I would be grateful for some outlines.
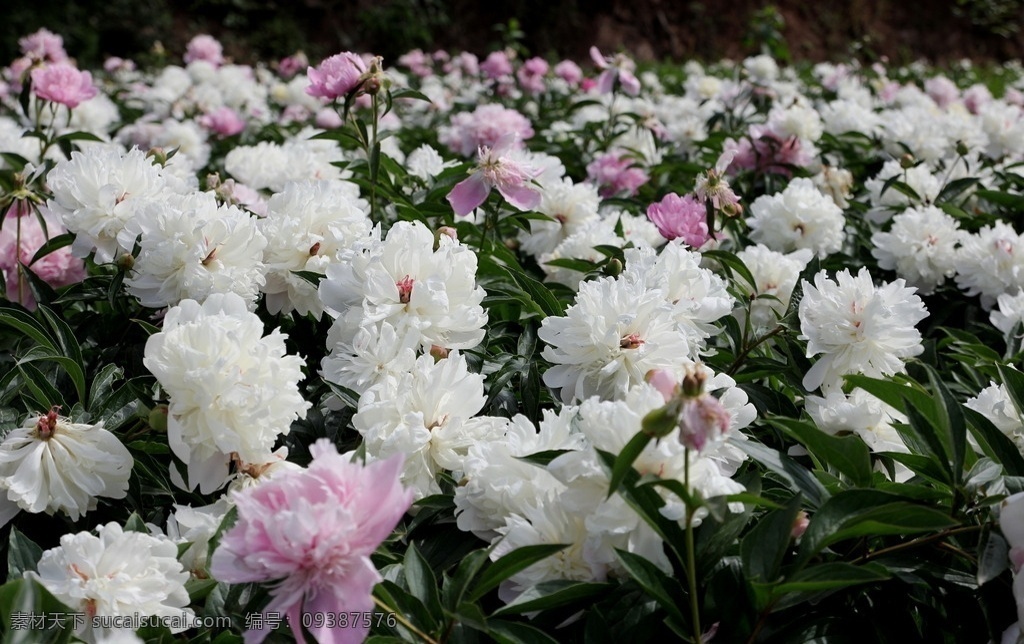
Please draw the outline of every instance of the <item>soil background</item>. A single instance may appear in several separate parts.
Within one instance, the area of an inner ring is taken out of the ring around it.
[[[642,60],[741,58],[774,44],[773,53],[796,60],[886,59],[898,63],[924,58],[937,64],[967,58],[981,62],[1024,58],[1024,0],[850,0],[843,2],[780,0],[770,4],[753,0],[700,1],[670,0],[230,0],[2,0],[0,10],[0,63],[17,56],[17,38],[43,26],[64,36],[67,49],[83,64],[98,64],[107,56],[178,60],[189,37],[208,32],[222,39],[230,56],[241,63],[275,59],[303,49],[313,61],[341,50],[370,51],[391,60],[411,48],[461,50],[483,53],[511,43],[525,53],[585,60],[590,44],[606,51],[626,50]]]

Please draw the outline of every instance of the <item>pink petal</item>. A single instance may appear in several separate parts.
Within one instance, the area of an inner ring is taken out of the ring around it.
[[[457,216],[465,216],[469,214],[486,200],[490,190],[482,174],[475,173],[455,186],[447,196],[447,198]]]
[[[498,191],[510,204],[519,209],[524,211],[535,210],[539,205],[541,200],[541,196],[537,189],[525,183],[515,186],[498,186]]]
[[[631,96],[636,96],[639,94],[641,86],[639,81],[631,72],[624,70],[619,70],[619,80],[625,92]]]
[[[612,92],[616,76],[615,70],[611,69],[607,69],[602,72],[598,79],[598,90],[600,94],[608,94]]]
[[[607,62],[596,46],[592,46],[589,51],[590,56],[592,60],[599,69],[605,69],[609,66]]]

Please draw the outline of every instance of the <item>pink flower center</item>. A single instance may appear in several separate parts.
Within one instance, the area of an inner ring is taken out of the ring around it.
[[[396,282],[399,294],[399,301],[404,304],[408,304],[410,302],[414,281],[409,275],[405,275],[400,281]]]
[[[49,412],[44,416],[40,417],[37,421],[36,426],[36,432],[41,440],[49,440],[55,432],[57,426],[58,412],[61,406],[53,406]]]
[[[620,347],[624,349],[636,349],[645,342],[637,333],[632,333],[620,339]]]

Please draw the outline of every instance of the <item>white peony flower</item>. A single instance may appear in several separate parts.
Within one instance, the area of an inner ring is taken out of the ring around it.
[[[175,504],[175,512],[167,519],[167,536],[177,544],[190,543],[189,547],[181,556],[179,560],[184,568],[197,578],[208,578],[206,566],[209,553],[209,540],[214,536],[226,514],[232,506],[227,497],[221,497],[215,503],[195,508],[185,505]]]
[[[956,262],[956,284],[969,296],[980,295],[982,307],[989,310],[1001,294],[1008,293],[1015,294],[1024,282],[1024,235],[1020,235],[1007,223],[1000,221],[991,226],[985,226],[978,233],[964,237]]]
[[[907,418],[894,408],[861,389],[855,389],[848,395],[840,391],[829,392],[826,397],[808,396],[805,401],[806,409],[811,418],[820,430],[831,435],[840,435],[846,433],[853,433],[860,437],[872,452],[885,452],[910,453],[892,423],[907,423]],[[912,477],[913,473],[902,464],[896,464],[896,480],[902,482]]]
[[[623,279],[634,282],[638,290],[659,289],[664,293],[666,301],[672,305],[674,319],[685,334],[691,347],[691,357],[695,358],[698,351],[704,347],[707,339],[721,330],[714,322],[727,315],[733,310],[734,300],[728,292],[726,281],[708,269],[700,267],[701,255],[688,249],[681,238],[667,243],[659,252],[648,246],[626,249],[624,255],[626,262]]]
[[[406,164],[409,174],[428,182],[439,174],[445,169],[446,165],[438,151],[428,144],[423,144],[411,152],[406,159]]]
[[[60,162],[47,176],[47,183],[54,196],[47,202],[50,210],[63,218],[65,227],[77,236],[71,250],[78,257],[85,257],[95,249],[98,263],[110,262],[119,254],[132,252],[132,247],[124,248],[118,244],[118,236],[127,222],[133,219],[140,206],[149,202],[163,200],[169,193],[160,172],[140,150],[134,149],[125,154],[118,146],[94,145],[81,152],[73,152],[70,160]]]
[[[541,355],[554,365],[543,374],[544,383],[561,391],[561,400],[566,403],[595,396],[605,399],[619,399],[631,386],[643,381],[648,371],[655,369],[680,370],[691,353],[690,344],[676,322],[675,309],[666,299],[665,290],[645,288],[626,279],[603,278],[599,280],[582,283],[575,304],[568,309],[564,317],[546,317],[537,334],[547,345]]]
[[[127,617],[152,616],[168,618],[178,625],[172,632],[182,632],[191,623],[194,613],[188,606],[189,596],[185,588],[189,576],[177,559],[177,546],[169,538],[138,532],[126,532],[115,522],[98,527],[98,536],[88,532],[62,535],[59,546],[44,552],[38,564],[38,573],[29,570],[24,576],[37,581],[74,612],[88,616],[75,634],[90,643],[111,635],[115,629],[92,628],[92,617]]]
[[[372,226],[368,216],[369,204],[359,197],[358,187],[350,183],[334,180],[289,182],[283,191],[270,198],[266,218],[259,221],[259,227],[268,241],[263,257],[267,272],[267,282],[264,289],[268,311],[273,314],[295,310],[301,315],[311,314],[319,319],[324,312],[316,286],[294,272],[303,271],[324,274],[329,266],[338,260],[341,252],[369,234]]]
[[[866,181],[864,186],[868,191],[868,199],[872,207],[866,217],[875,223],[883,223],[891,218],[892,213],[915,203],[926,205],[933,203],[942,188],[942,182],[923,164],[906,169],[902,168],[899,160],[891,160],[886,162],[875,177]],[[887,182],[895,177],[908,186],[921,199],[912,201],[911,197],[890,185],[886,188]]]
[[[872,254],[878,261],[881,268],[895,271],[898,276],[906,280],[910,286],[917,287],[922,294],[928,294],[954,274],[957,255],[956,248],[964,236],[956,220],[934,205],[921,208],[911,208],[893,217],[890,231],[875,233],[871,239],[873,245]]]
[[[326,278],[320,283],[320,296],[326,307],[339,316],[335,323],[354,329],[370,324],[386,322],[392,325],[401,336],[412,334],[423,349],[435,346],[451,349],[467,349],[475,347],[484,337],[487,317],[481,305],[485,292],[476,283],[477,257],[470,248],[443,234],[438,236],[436,251],[434,234],[422,223],[399,221],[390,229],[385,240],[380,242],[380,229],[345,252],[327,268]]]
[[[75,522],[88,511],[96,507],[96,496],[118,499],[126,497],[130,475],[134,462],[132,456],[116,436],[102,427],[102,423],[94,425],[73,423],[67,418],[57,417],[56,408],[45,415],[29,417],[22,426],[7,433],[0,445],[0,489],[8,501],[31,513],[63,511]]]
[[[788,252],[799,249],[810,249],[822,258],[841,249],[845,238],[844,232],[845,220],[842,211],[831,198],[821,193],[809,178],[796,178],[791,181],[780,194],[759,196],[750,206],[751,216],[746,221],[751,230],[750,235],[751,239],[779,252]]]
[[[212,193],[195,193],[188,197],[171,197],[164,201],[150,203],[140,209],[134,219],[126,224],[119,236],[123,248],[130,248],[138,235],[140,249],[130,276],[125,279],[125,287],[144,307],[159,308],[175,305],[186,298],[202,302],[214,293],[233,293],[243,298],[252,310],[256,307],[255,301],[264,282],[263,250],[268,242],[257,227],[255,218],[237,207],[218,205]]]
[[[593,262],[599,262],[605,260],[605,256],[594,248],[603,245],[622,247],[625,243],[615,232],[616,217],[587,218],[578,230],[561,241],[551,252],[543,254],[539,257],[538,262],[545,273],[548,281],[563,284],[578,291],[585,274],[574,269],[548,265],[550,261],[563,258],[582,259]]]
[[[328,334],[327,344],[331,352],[323,359],[321,374],[327,381],[350,389],[359,395],[388,376],[396,376],[411,369],[416,359],[416,351],[419,347],[418,339],[412,333],[400,337],[392,325],[386,322],[359,327],[351,338],[347,332],[349,328],[343,325],[333,325]]]
[[[145,347],[144,364],[156,377],[170,399],[168,411],[168,441],[172,450],[188,467],[188,488],[198,485],[203,493],[209,493],[227,480],[229,458],[233,454],[246,463],[265,463],[272,460],[271,449],[278,436],[289,431],[291,422],[303,415],[310,405],[301,396],[297,384],[302,378],[303,359],[286,354],[284,335],[277,330],[263,338],[263,325],[259,317],[248,311],[245,301],[235,294],[213,294],[201,306],[195,300],[185,300],[167,312],[161,332],[150,336]]]
[[[919,355],[923,350],[920,333],[914,326],[927,316],[927,310],[913,288],[906,287],[902,279],[876,287],[867,268],[862,268],[855,277],[846,269],[836,275],[836,281],[829,280],[824,269],[815,276],[814,284],[803,282],[804,294],[799,306],[802,339],[808,340],[807,357],[823,354],[806,375],[802,384],[810,392],[822,386],[825,392],[840,385],[844,374],[861,374],[876,377],[901,373],[905,370],[903,359]]]
[[[1018,323],[1024,322],[1024,289],[1013,295],[1006,293],[1000,294],[997,299],[998,310],[993,310],[990,314],[990,320],[993,325],[1005,334],[1010,334]]]
[[[524,230],[519,233],[518,237],[522,251],[536,257],[552,252],[563,240],[582,229],[584,224],[597,218],[600,200],[596,186],[588,183],[574,183],[569,177],[550,183],[543,186],[540,204],[536,210],[550,217],[555,221],[531,220],[529,233]]]
[[[990,382],[989,386],[980,391],[978,395],[969,399],[965,404],[966,407],[979,413],[988,419],[1024,453],[1024,420],[1011,399],[1005,385]]]
[[[485,400],[482,375],[469,372],[464,356],[453,351],[448,357],[437,361],[430,354],[421,356],[409,371],[387,378],[370,388],[360,397],[358,411],[352,418],[353,427],[363,436],[368,460],[381,460],[400,452],[405,456],[402,483],[413,490],[417,499],[442,491],[435,477],[442,470],[462,470],[465,457],[470,446],[485,441],[497,440],[505,431],[505,418],[474,417],[483,407]]]
[[[539,507],[565,487],[543,467],[519,459],[522,457],[547,450],[575,450],[583,448],[583,435],[573,430],[572,424],[576,416],[576,407],[564,406],[558,414],[546,409],[538,431],[523,415],[518,415],[510,421],[504,434],[495,440],[478,442],[469,447],[463,466],[463,480],[455,492],[456,518],[460,529],[472,532],[483,539],[490,540],[497,536],[497,532],[513,514],[525,515],[531,507]]]
[[[756,329],[771,329],[788,309],[793,290],[801,273],[814,254],[808,249],[801,249],[785,255],[769,249],[765,245],[758,244],[740,250],[736,255],[750,271],[756,283],[756,291],[751,292],[750,323]],[[737,310],[737,315],[742,320],[744,313],[742,308]]]

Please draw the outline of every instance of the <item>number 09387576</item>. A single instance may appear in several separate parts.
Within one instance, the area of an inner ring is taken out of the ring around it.
[[[362,611],[358,612],[302,612],[302,627],[307,628],[359,628],[370,628],[376,626],[383,626],[394,627],[398,624],[395,614],[390,612],[386,613],[369,611]]]

